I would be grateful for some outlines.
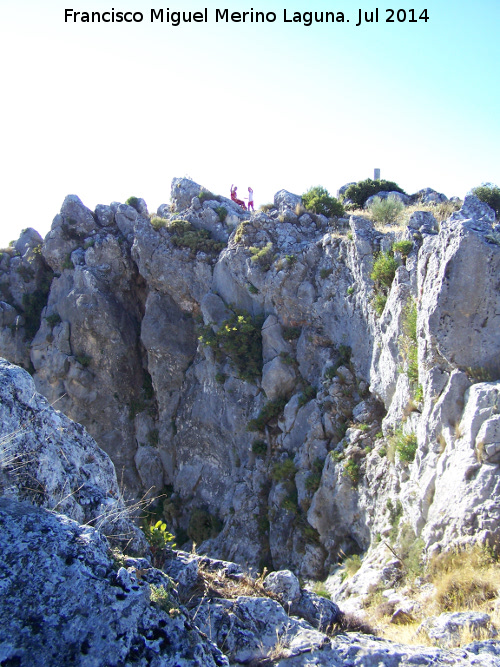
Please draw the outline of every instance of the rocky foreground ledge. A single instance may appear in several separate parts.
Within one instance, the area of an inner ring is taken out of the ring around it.
[[[36,391],[29,373],[3,360],[0,364],[0,611],[0,663],[1,667],[76,666],[145,666],[164,667],[244,665],[324,666],[482,665],[492,667],[500,664],[500,641],[478,641],[455,650],[400,645],[358,632],[331,633],[345,620],[337,605],[301,588],[292,572],[274,572],[262,581],[253,579],[234,564],[180,552],[169,554],[162,571],[153,567],[147,557],[129,557],[111,546],[99,528],[106,526],[112,540],[118,537],[112,525],[128,528],[135,549],[145,542],[122,513],[108,511],[106,524],[100,522],[103,507],[122,508],[113,465],[83,428],[52,408]],[[56,512],[63,504],[66,515]]]

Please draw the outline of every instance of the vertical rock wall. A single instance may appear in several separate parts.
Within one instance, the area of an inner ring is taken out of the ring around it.
[[[177,178],[172,189],[173,211],[165,205],[150,217],[142,200],[89,210],[74,196],[67,198],[42,247],[42,260],[55,274],[34,340],[26,336],[23,355],[29,348],[37,388],[69,416],[83,423],[112,458],[129,494],[160,493],[162,513],[181,542],[191,538],[212,554],[256,566],[291,567],[303,576],[322,576],[342,553],[361,553],[393,528],[394,516],[387,501],[400,502],[400,521],[433,548],[458,540],[485,539],[497,542],[497,423],[500,346],[498,321],[500,248],[492,240],[492,211],[473,198],[468,198],[461,211],[439,226],[429,213],[415,213],[407,228],[382,235],[368,219],[356,217],[333,224],[325,218],[295,211],[297,197],[278,192],[274,209],[249,216],[227,199],[217,198],[191,182]],[[398,266],[381,315],[373,307],[374,284],[371,278],[375,257],[403,237],[414,243],[407,257],[395,252]],[[22,248],[18,258],[4,258],[2,354],[14,359],[19,346],[9,318],[21,316],[19,298],[9,293],[14,263],[25,262]],[[410,435],[411,455],[401,455],[394,441]],[[460,512],[445,503],[451,489],[461,497]],[[416,335],[407,333],[410,310],[416,312]]]

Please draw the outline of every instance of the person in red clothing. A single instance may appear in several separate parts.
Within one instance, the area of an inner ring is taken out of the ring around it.
[[[249,196],[248,197],[248,211],[252,210],[253,211],[254,211],[254,207],[253,190],[251,187],[248,187]]]
[[[231,200],[233,201],[240,206],[245,210],[246,210],[246,206],[244,202],[244,201],[238,199],[237,196],[237,187],[232,185],[231,188]]]

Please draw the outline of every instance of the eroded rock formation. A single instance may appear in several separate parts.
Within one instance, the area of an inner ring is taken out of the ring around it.
[[[2,257],[4,313],[0,352],[27,367],[29,350],[37,389],[69,416],[83,424],[112,459],[129,495],[161,494],[165,520],[182,543],[192,539],[209,554],[255,567],[288,568],[304,577],[323,577],[344,553],[364,553],[392,530],[395,521],[421,539],[426,552],[473,540],[499,544],[498,433],[500,358],[500,250],[493,233],[493,211],[472,196],[447,220],[437,220],[427,211],[414,213],[406,228],[382,233],[365,216],[334,221],[302,211],[299,197],[281,190],[272,209],[250,215],[228,200],[215,196],[191,181],[174,179],[171,205],[162,205],[153,217],[142,200],[88,210],[75,195],[67,198],[43,244],[29,231],[23,243]],[[22,301],[13,282],[16,264],[25,265],[34,242],[41,249],[39,273],[54,275],[38,329],[31,333],[25,327]],[[406,252],[393,251],[397,266],[393,279],[384,288],[385,307],[373,307],[378,286],[372,278],[375,258],[403,239],[411,242]]]

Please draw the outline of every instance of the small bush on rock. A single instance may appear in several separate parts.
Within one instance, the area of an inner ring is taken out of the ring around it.
[[[220,199],[221,198],[209,191],[203,190],[201,190],[199,195],[198,196],[200,203],[202,204],[206,201],[220,201]]]
[[[392,284],[398,265],[391,251],[387,252],[381,252],[376,256],[370,277],[374,282],[374,288],[375,294],[372,303],[377,315],[381,315],[385,307],[389,290]]]
[[[288,458],[281,462],[276,463],[273,468],[271,476],[274,480],[279,481],[291,480],[295,475],[297,471],[294,463],[292,459]]]
[[[383,191],[388,192],[399,192],[403,194],[406,194],[403,189],[399,187],[396,183],[382,179],[378,180],[373,180],[369,178],[365,180],[349,186],[343,195],[343,199],[349,199],[360,208],[362,208],[368,198]]]
[[[234,313],[222,323],[217,332],[213,332],[211,326],[203,327],[199,340],[202,344],[212,347],[218,353],[225,353],[234,364],[241,379],[252,381],[259,377],[262,372],[262,344],[261,329],[263,321],[262,317],[252,318],[247,312],[242,311]]]
[[[247,430],[252,431],[263,431],[266,425],[281,414],[287,402],[287,398],[281,398],[273,401],[270,401],[264,405],[256,419],[250,420],[247,426]]]
[[[395,242],[392,247],[393,252],[399,252],[404,259],[406,259],[411,251],[413,247],[413,242],[410,240],[400,240],[402,241]]]
[[[374,263],[372,272],[370,276],[375,283],[377,287],[390,288],[398,265],[391,252],[382,252],[377,255]]]
[[[348,458],[344,465],[344,469],[343,474],[349,478],[354,486],[358,484],[360,476],[360,469],[359,464],[352,458]]]
[[[369,211],[373,219],[380,224],[389,225],[395,224],[404,209],[404,204],[393,196],[390,196],[385,199],[375,197],[369,208]]]
[[[274,257],[273,249],[273,245],[270,241],[266,245],[261,248],[255,247],[251,247],[250,251],[252,255],[251,260],[252,263],[258,265],[261,269],[265,271],[269,270],[272,264]]]
[[[166,227],[167,221],[167,220],[161,217],[157,216],[153,216],[152,218],[151,216],[150,222],[151,226],[156,230],[154,231],[158,231],[162,228]]]
[[[263,457],[267,454],[267,448],[268,450],[267,443],[263,440],[255,440],[252,444],[252,452],[258,456]]]
[[[215,207],[215,211],[217,214],[221,223],[225,221],[226,218],[228,213],[227,209],[223,206]]]
[[[175,548],[174,536],[166,530],[167,527],[165,523],[160,520],[154,524],[150,524],[144,527],[143,531],[150,546],[153,558],[153,565],[160,568],[168,550]]]
[[[224,243],[214,240],[206,229],[197,229],[192,224],[185,220],[176,219],[171,221],[167,222],[167,229],[171,235],[170,238],[171,242],[178,247],[189,248],[193,253],[202,252],[213,255],[217,254],[225,247]]]
[[[410,463],[414,460],[418,444],[417,437],[415,433],[405,434],[398,432],[395,437],[395,450],[399,455],[400,460]]]
[[[498,186],[491,183],[483,183],[482,185],[472,189],[472,194],[482,201],[490,206],[495,212],[497,219],[500,218],[500,189]]]
[[[50,315],[45,317],[45,319],[51,328],[52,328],[58,324],[62,321],[60,316],[59,313],[54,313]]]
[[[345,213],[343,205],[334,197],[330,196],[329,192],[323,186],[316,186],[311,188],[301,196],[306,209],[315,213],[324,215],[329,218],[334,217],[342,217]]]
[[[222,529],[223,525],[219,518],[211,514],[207,510],[201,509],[194,509],[191,515],[187,532],[189,538],[198,544],[212,538],[216,537]]]

